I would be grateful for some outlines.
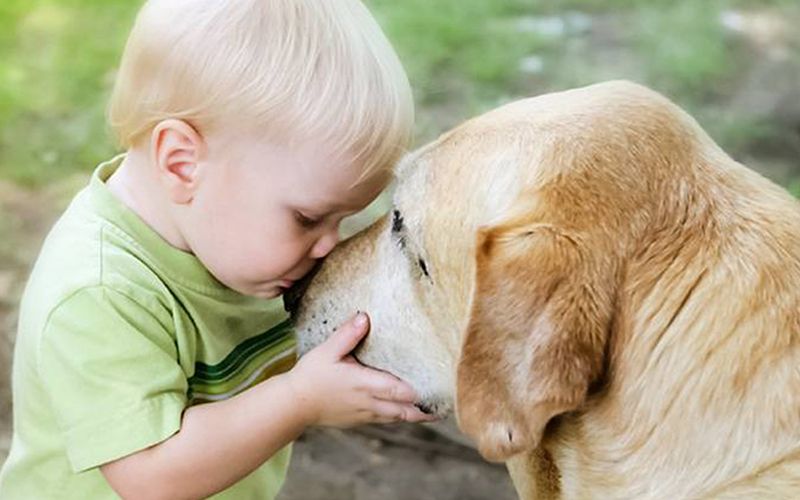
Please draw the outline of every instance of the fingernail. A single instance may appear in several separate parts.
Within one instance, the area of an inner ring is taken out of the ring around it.
[[[367,319],[366,315],[363,313],[359,311],[356,316],[355,321],[355,325],[359,327],[366,325]]]

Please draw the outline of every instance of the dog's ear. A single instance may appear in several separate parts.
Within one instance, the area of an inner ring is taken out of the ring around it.
[[[533,449],[539,444],[545,426],[553,416],[578,408],[585,399],[589,386],[602,372],[604,351],[612,316],[616,277],[613,251],[603,236],[602,225],[588,215],[579,226],[566,213],[554,217],[535,210],[525,216],[479,232],[476,250],[476,279],[469,320],[457,369],[457,416],[461,429],[475,440],[482,455],[488,460],[503,461],[520,451]]]

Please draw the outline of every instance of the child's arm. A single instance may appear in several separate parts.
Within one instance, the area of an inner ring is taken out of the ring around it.
[[[334,336],[305,356],[290,372],[276,376],[228,400],[190,407],[184,413],[180,431],[159,444],[102,466],[101,470],[112,487],[122,498],[204,498],[233,484],[244,477],[297,437],[310,425],[327,425],[344,427],[371,422],[410,421],[432,420],[412,405],[416,397],[410,386],[389,374],[367,368],[357,363],[349,354],[368,331],[367,321],[360,325],[355,321],[348,321]]]

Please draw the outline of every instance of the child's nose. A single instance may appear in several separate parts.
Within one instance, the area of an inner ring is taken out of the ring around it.
[[[333,249],[339,241],[339,235],[338,226],[332,230],[327,232],[315,243],[310,256],[312,258],[319,259],[328,255]]]

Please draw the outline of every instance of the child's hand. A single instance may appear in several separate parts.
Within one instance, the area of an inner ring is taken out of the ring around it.
[[[417,395],[407,383],[388,373],[361,365],[350,354],[369,330],[369,322],[366,313],[361,313],[342,325],[330,338],[301,358],[295,367],[287,374],[293,391],[298,397],[307,425],[346,427],[369,423],[385,423],[401,421],[415,422],[436,420],[414,406]]]

